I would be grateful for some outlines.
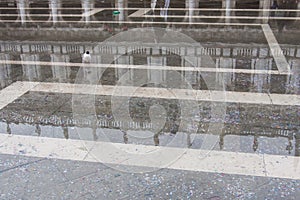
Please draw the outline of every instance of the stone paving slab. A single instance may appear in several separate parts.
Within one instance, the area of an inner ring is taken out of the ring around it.
[[[215,199],[296,199],[300,194],[300,180],[295,180],[249,176],[233,175],[228,175],[220,173],[193,172],[181,170],[177,170],[163,169],[146,173],[129,173],[117,171],[104,165],[97,163],[50,159],[43,160],[31,164],[33,157],[14,156],[0,154],[1,169],[4,163],[15,163],[19,160],[30,162],[26,165],[0,173],[1,195],[1,199]]]
[[[146,168],[144,167],[158,168],[156,169],[165,168],[179,170],[186,170],[191,171],[246,175],[255,176],[270,177],[287,178],[295,180],[299,180],[299,157],[247,153],[229,152],[211,150],[193,149],[187,149],[183,147],[162,147],[141,145],[104,142],[98,142],[75,140],[69,140],[53,138],[47,138],[32,136],[22,136],[16,135],[10,136],[0,134],[0,138],[2,141],[0,148],[0,154],[20,155],[32,157],[51,158],[80,161],[86,161],[100,163],[104,163],[108,166],[116,166],[117,170],[132,172],[132,166]],[[3,138],[7,138],[5,141]]]

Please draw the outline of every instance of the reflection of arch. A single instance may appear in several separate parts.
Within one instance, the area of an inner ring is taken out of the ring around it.
[[[104,0],[100,1],[96,1],[94,5],[95,5],[95,8],[113,8],[115,4],[114,0]]]
[[[65,8],[59,10],[62,15],[82,15],[82,4],[81,0],[74,0],[70,1],[63,1],[61,5],[61,8]],[[62,19],[65,21],[80,21],[82,18],[82,16],[75,17],[71,16],[62,16]],[[71,7],[75,9],[70,9]],[[73,5],[70,5],[71,4]]]
[[[112,10],[103,10],[105,11],[98,12],[94,15],[95,19],[101,21],[113,21],[114,19],[113,20]],[[113,8],[115,7],[115,3],[114,0],[106,0],[102,1],[96,1],[94,5],[95,8]]]
[[[34,21],[35,20],[49,21],[50,19],[50,13],[51,13],[49,4],[48,2],[38,1],[32,1],[34,2],[29,2],[29,5],[28,5],[31,9],[27,12],[29,12],[28,18]],[[37,15],[39,16],[34,16]],[[38,9],[35,9],[36,8]]]
[[[298,4],[297,0],[279,0],[278,3],[279,9],[288,10],[297,10],[298,6],[300,3]],[[299,20],[287,20],[283,19],[285,20],[276,20],[277,22],[278,28],[280,32],[285,28],[283,27],[289,26],[298,21]],[[299,12],[286,11],[282,11],[279,13],[279,17],[287,17],[285,18],[292,17],[296,17],[298,12],[299,15]],[[298,26],[297,24],[296,26]]]
[[[113,21],[114,19],[112,13],[112,11],[110,10],[104,10],[100,12],[99,12],[94,15],[96,20],[103,21]]]
[[[105,58],[107,53],[111,54],[110,51],[119,51],[121,55],[115,56],[113,64],[132,65],[132,64],[137,65],[156,66],[154,67],[161,66],[162,68],[165,66],[174,66],[191,67],[195,67],[206,66],[203,59],[201,61],[201,57],[193,56],[179,56],[180,52],[172,51],[175,50],[171,47],[165,47],[163,46],[156,48],[149,46],[134,46],[126,48],[121,46],[117,48],[113,45],[108,53],[106,50],[101,54],[104,54],[103,58]],[[150,82],[158,82],[167,81],[171,86],[172,75],[173,71],[163,70],[148,69],[146,78]],[[198,88],[201,84],[205,87],[201,88],[203,89],[207,88],[202,83],[204,83],[203,78],[200,72],[196,71],[188,71],[182,70],[180,72],[191,85],[192,86]],[[116,77],[114,78],[118,79],[128,72],[128,69],[117,68],[115,69]],[[129,79],[132,80],[135,75],[136,70],[130,70],[130,74]],[[192,51],[196,49],[192,47],[187,47]],[[101,63],[107,63],[102,58]],[[96,48],[97,52],[100,51]],[[134,84],[134,82],[131,83]]]
[[[178,131],[181,119],[180,117],[181,107],[180,102],[179,100],[171,99],[162,99],[150,98],[152,99],[144,98],[139,98],[131,97],[129,103],[129,108],[130,116],[133,121],[141,124],[150,123],[151,123],[151,117],[149,112],[152,106],[158,105],[163,108],[166,113],[165,123],[158,132],[154,136],[154,141],[158,142],[158,140],[159,134],[164,133],[169,133],[176,134]],[[153,87],[154,85],[153,83],[150,83],[142,85],[139,87]],[[165,88],[165,86],[163,85],[156,85],[156,87]],[[152,131],[152,127],[146,127],[146,130],[150,129],[150,131]],[[160,116],[163,117],[165,116]]]
[[[1,113],[2,118],[0,122],[6,125],[6,132],[11,135],[12,130],[10,124],[22,124],[29,125],[35,128],[37,135],[45,135],[45,127],[57,127],[55,128],[59,133],[59,137],[69,138],[68,127],[93,128],[94,140],[97,140],[96,133],[97,127],[99,128],[120,129],[120,126],[114,126],[110,118],[107,118],[105,123],[97,123],[95,126],[95,122],[85,123],[76,122],[71,116],[65,117],[54,115],[48,116],[40,115],[35,115],[34,117],[24,113],[19,115],[10,115],[8,111]],[[287,143],[282,143],[283,146],[286,145],[286,151],[290,153],[295,147],[295,155],[299,157],[300,151],[300,135],[299,131],[295,129],[275,128],[270,128],[252,127],[251,125],[239,124],[231,125],[233,124],[225,124],[219,137],[219,143],[221,150],[224,144],[224,138],[228,135],[232,135],[253,137],[253,143],[252,143],[254,151],[259,148],[258,137],[274,138],[278,137],[287,139]],[[164,101],[170,101],[169,105],[163,107],[166,109],[168,118],[166,125],[162,131],[162,132],[176,134],[178,130],[179,119],[180,113],[177,112],[179,108],[176,101],[168,100],[161,100]],[[205,116],[209,116],[210,111],[204,109],[211,107],[205,103],[200,110],[199,117],[200,124],[199,125],[198,134],[208,134],[209,121],[206,123],[202,122],[207,120]],[[146,103],[138,99],[133,103],[146,110],[154,103],[161,103],[160,100],[157,102],[153,101]],[[159,145],[161,132],[153,136],[154,145]],[[124,143],[128,143],[128,136],[126,132],[122,130],[123,134],[119,136],[123,139]],[[110,105],[105,103],[100,105],[104,112],[110,109]],[[187,143],[191,145],[191,141],[188,135],[187,139]],[[146,116],[142,115],[143,119],[141,120],[147,121]],[[137,117],[136,123],[141,116],[133,116],[133,118]],[[115,122],[115,124],[121,124],[127,122]],[[106,112],[107,116],[111,116],[111,114]],[[293,139],[295,139],[295,143],[293,148]],[[136,130],[140,130],[140,126],[138,126]],[[135,128],[131,129],[135,131]]]
[[[278,0],[279,9],[297,9],[297,8],[299,1],[297,0]]]
[[[254,136],[253,141],[253,150],[257,149],[259,144],[257,139],[260,137],[275,138],[279,137],[281,138],[285,138],[289,141],[285,149],[290,153],[292,149],[292,142],[293,138],[296,133],[299,126],[297,122],[296,111],[287,111],[287,107],[279,107],[275,109],[267,105],[259,107],[249,105],[241,108],[237,107],[232,108],[227,111],[227,121],[232,121],[233,120],[239,124],[232,124],[229,122],[225,124],[220,135],[220,148],[222,148],[224,144],[224,138],[226,135],[249,136]]]
[[[221,9],[222,7],[222,1],[215,0],[213,1],[209,1],[205,0],[207,1],[200,1],[199,6],[199,8],[203,8],[208,9],[208,8],[213,9]],[[210,16],[222,16],[222,11],[199,11],[199,15]],[[213,23],[221,21],[221,19],[219,18],[202,18],[201,21],[211,23]]]
[[[0,2],[0,6],[2,9],[1,8],[0,10],[0,14],[3,15],[9,15],[7,16],[0,16],[0,19],[3,20],[16,20],[20,17],[18,17],[18,12],[17,3],[13,2]],[[4,8],[8,8],[7,9],[3,9]]]
[[[297,153],[297,149],[299,146],[299,140],[297,143],[297,140],[295,130],[279,129],[265,128],[261,131],[261,127],[257,128],[248,126],[244,124],[236,125],[226,124],[223,128],[221,133],[219,137],[219,145],[220,149],[223,149],[224,144],[224,140],[227,135],[248,136],[253,136],[253,142],[252,147],[254,152],[255,151],[259,148],[258,138],[261,137],[275,138],[278,137],[286,138],[288,142],[287,141],[286,151],[290,154],[293,147],[292,141],[294,136],[296,141],[295,146],[295,154]]]
[[[250,0],[237,0],[236,3],[235,8],[238,9],[260,9],[260,0],[254,0],[256,1]],[[235,16],[246,16],[255,17],[259,17],[260,15],[259,11],[235,11]],[[256,21],[256,19],[236,19],[237,22],[246,23],[252,23]]]

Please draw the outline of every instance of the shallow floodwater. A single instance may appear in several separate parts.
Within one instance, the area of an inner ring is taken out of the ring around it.
[[[236,16],[236,18],[224,18],[224,12],[206,9],[213,8],[221,8],[222,4],[215,2],[204,4],[194,11],[182,9],[186,3],[178,1],[171,2],[169,11],[157,9],[153,12],[145,1],[133,2],[129,1],[127,6],[120,4],[117,11],[114,3],[106,1],[84,4],[79,1],[64,1],[59,4],[50,5],[48,1],[30,2],[26,5],[17,7],[17,2],[1,3],[0,44],[0,89],[5,89],[18,81],[51,83],[94,84],[117,87],[122,86],[135,87],[177,89],[192,91],[224,92],[224,94],[233,94],[244,102],[234,102],[191,101],[180,99],[137,97],[128,97],[127,106],[130,119],[116,119],[112,104],[115,96],[87,95],[79,98],[93,99],[93,101],[82,105],[83,110],[94,105],[94,113],[82,113],[80,118],[74,110],[74,94],[69,93],[28,91],[0,110],[0,133],[5,134],[15,134],[88,140],[168,146],[175,135],[180,135],[172,145],[180,147],[183,142],[188,148],[248,152],[257,152],[284,155],[300,156],[299,149],[299,104],[272,104],[249,103],[241,97],[248,92],[261,99],[260,94],[279,94],[275,97],[279,99],[286,95],[300,95],[300,39],[297,27],[298,20],[290,19],[270,18],[268,22],[282,52],[274,53],[260,23],[265,23],[258,11],[232,12],[226,11],[225,16]],[[127,41],[114,39],[127,32],[136,29],[145,30],[145,38],[152,29],[156,40],[146,42],[137,37]],[[187,43],[175,40],[168,42],[160,41],[168,31],[181,34],[195,42]],[[281,66],[278,60],[282,55],[289,65],[291,73],[280,73]],[[83,66],[81,55],[88,50],[91,55],[91,63]],[[193,105],[187,115],[183,115],[184,111],[184,106]],[[184,122],[191,126],[192,131],[179,125]],[[164,122],[158,131],[154,121]],[[239,2],[236,7],[243,9],[247,5]],[[295,11],[289,11],[290,18],[298,15]],[[210,146],[203,145],[208,140],[212,142]],[[213,114],[221,107],[220,115]],[[122,77],[127,77],[127,81],[122,81]],[[27,17],[21,14],[27,11]],[[253,9],[260,7],[253,4]],[[186,122],[190,117],[193,122]],[[50,17],[51,12],[57,15]],[[141,13],[142,8],[148,9]],[[284,10],[278,12],[287,14]],[[249,19],[242,18],[249,15]]]

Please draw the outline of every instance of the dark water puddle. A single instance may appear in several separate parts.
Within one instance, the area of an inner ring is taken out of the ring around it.
[[[7,106],[0,111],[0,132],[8,134],[33,135],[39,136],[72,139],[94,140],[151,145],[172,146],[180,147],[184,146],[197,149],[210,149],[232,151],[250,152],[257,151],[263,153],[286,155],[299,155],[299,145],[300,141],[299,130],[300,126],[299,121],[300,115],[299,106],[285,106],[263,105],[229,103],[195,102],[164,99],[142,98],[133,98],[125,99],[108,96],[101,96],[81,95],[76,97],[69,94],[64,94],[33,92],[29,92]],[[223,109],[222,113],[216,114],[216,109]],[[115,111],[116,105],[124,107]],[[128,116],[123,110],[128,110]]]

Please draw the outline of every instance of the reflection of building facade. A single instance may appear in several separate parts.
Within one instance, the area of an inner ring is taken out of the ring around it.
[[[152,131],[154,126],[150,123],[145,121],[141,122],[135,121],[117,121],[112,118],[108,117],[107,118],[103,117],[99,118],[96,123],[90,118],[74,119],[73,117],[61,116],[54,114],[50,116],[36,115],[29,116],[25,114],[7,114],[11,112],[3,111],[0,112],[1,116],[0,125],[0,132],[4,132],[8,134],[23,134],[18,132],[17,126],[20,126],[20,130],[29,129],[36,133],[38,136],[51,137],[56,137],[69,139],[70,138],[74,139],[74,128],[87,133],[86,138],[82,138],[80,139],[97,140],[97,131],[103,129],[118,130],[122,130],[123,134],[114,135],[119,138],[123,138],[123,142],[127,144],[130,138],[124,130],[133,131]],[[227,135],[242,137],[244,136],[253,137],[253,150],[256,151],[259,147],[258,139],[261,137],[268,138],[282,138],[287,140],[284,144],[282,141],[282,146],[286,145],[286,152],[291,153],[293,149],[296,156],[300,156],[300,145],[299,130],[292,128],[272,128],[272,122],[263,124],[262,127],[257,126],[257,128],[246,121],[240,121],[239,124],[225,124],[220,133],[214,133],[214,137],[219,139],[220,149],[223,149],[225,142],[231,142],[229,141],[225,141]],[[182,131],[171,130],[170,124],[176,123],[168,121],[165,125],[164,129],[158,133],[153,135],[152,144],[159,145],[161,139],[164,140],[168,136],[170,132],[174,134],[182,134]],[[208,130],[210,125],[209,122],[201,122],[200,120],[199,125],[198,134],[200,135],[211,134]],[[191,139],[191,134],[186,134],[187,143],[190,148],[193,145]],[[249,118],[253,117],[250,112]]]
[[[158,47],[150,44],[143,46],[136,44],[111,44],[104,46],[98,46],[93,49],[92,63],[106,63],[110,64],[113,59],[115,64],[158,66],[172,66],[172,61],[176,60],[176,67],[193,67],[198,68],[207,67],[201,57],[208,56],[212,58],[215,63],[214,68],[238,69],[269,70],[273,68],[274,62],[269,49],[266,45],[257,46],[239,45],[221,45],[217,47],[207,45],[203,47],[183,46],[163,44]],[[37,20],[44,21],[38,26],[50,26],[68,22],[72,25],[82,21],[84,25],[89,25],[91,21],[131,21],[130,15],[139,9],[130,11],[122,8],[134,7],[139,8],[145,7],[151,8],[150,0],[145,4],[141,5],[139,1],[127,0],[102,1],[92,0],[74,0],[72,6],[79,9],[68,10],[69,5],[63,0],[35,1],[23,0],[15,1],[11,0],[7,5],[16,9],[0,10],[2,23],[8,26],[15,21],[19,21],[23,25],[33,23]],[[83,51],[91,48],[91,44],[52,44],[26,43],[22,44],[9,42],[2,42],[0,46],[0,61],[17,60],[23,62],[20,66],[22,72],[23,80],[36,81],[45,81],[45,71],[51,72],[51,76],[46,78],[60,82],[72,82],[72,67],[61,65],[50,65],[57,62],[68,63],[81,61],[74,59],[75,55],[79,58]],[[183,18],[177,18],[177,21],[194,22],[211,22],[212,19],[198,18],[197,17],[217,15],[213,22],[242,22],[267,23],[270,14],[267,10],[271,5],[271,0],[260,0],[253,4],[251,8],[262,10],[247,12],[247,16],[251,16],[255,18],[249,20],[229,18],[236,16],[244,16],[244,12],[232,11],[230,9],[249,9],[248,4],[243,4],[243,0],[220,0],[217,6],[209,7],[209,1],[191,0],[180,1],[181,5],[174,6],[172,1],[163,7],[184,8],[180,13]],[[300,155],[300,133],[293,130],[267,127],[263,132],[258,129],[240,126],[225,126],[220,135],[220,148],[224,143],[224,136],[238,134],[254,136],[253,146],[254,150],[258,148],[258,137],[263,136],[288,138],[287,150],[291,151],[293,136],[295,140],[295,155]],[[6,132],[11,135],[13,123],[21,123],[33,127],[38,135],[43,135],[46,126],[55,126],[62,137],[69,138],[68,128],[82,125],[88,127],[92,124],[89,120],[82,122],[77,122],[70,118],[62,119],[54,115],[48,118],[22,116],[14,121],[6,123]],[[238,73],[215,73],[216,80],[225,80],[225,84],[230,86],[242,79],[248,78],[253,86],[250,91],[264,92],[272,87],[272,81],[273,75],[268,73],[252,73],[242,76]],[[151,129],[151,123],[125,122],[102,119],[97,122],[94,134],[97,128],[108,128],[121,129],[123,124],[132,129]],[[293,71],[299,68],[300,48],[292,45],[280,45]],[[0,88],[6,87],[13,78],[12,68],[17,68],[14,64],[2,62],[0,66]],[[299,93],[299,72],[294,75],[280,77],[287,87],[283,87],[286,93]],[[97,83],[102,77],[103,72],[101,68],[84,68],[83,73],[83,79],[90,83]],[[168,74],[163,70],[149,70],[147,72],[147,82],[159,83],[168,80]],[[182,72],[192,85],[197,85],[202,74],[198,72]],[[128,70],[115,67],[115,81],[124,75]],[[279,1],[280,8],[287,9],[297,9],[297,4],[291,0],[289,6]],[[200,8],[223,8],[224,10],[215,12],[196,10]],[[207,124],[200,122],[201,129],[200,134],[207,133]],[[105,8],[114,8],[120,11],[119,15],[112,17],[112,10],[105,10]],[[166,130],[176,134],[176,130],[171,130],[173,123],[169,121]],[[159,144],[159,135],[155,134],[153,139],[155,144]],[[39,61],[49,62],[49,65],[40,66]],[[160,15],[167,17],[166,10],[161,10]],[[124,143],[128,143],[128,136],[124,133]],[[25,9],[39,7],[46,9]],[[258,20],[254,17],[266,17]],[[151,5],[158,8],[162,5]],[[173,10],[169,15],[176,14]],[[134,80],[133,72],[130,77]],[[277,82],[281,81],[275,76]],[[9,24],[4,20],[10,20]],[[12,57],[12,53],[18,56]],[[300,12],[296,12],[298,17]],[[145,18],[141,14],[140,18]],[[190,143],[189,138],[186,143]]]
[[[240,69],[263,70],[277,70],[274,60],[268,47],[264,45],[251,46],[239,44],[239,46],[226,44],[215,47],[208,44],[201,47],[188,45],[183,46],[179,46],[171,44],[162,44],[158,47],[151,44],[117,43],[112,43],[92,48],[89,44],[50,44],[28,43],[21,44],[3,42],[0,46],[1,60],[11,60],[16,58],[11,58],[10,53],[14,52],[15,55],[19,55],[19,61],[24,62],[22,69],[24,80],[42,80],[47,67],[42,67],[37,61],[46,61],[51,65],[51,62],[61,62],[63,65],[55,65],[51,66],[52,77],[46,77],[60,82],[65,82],[71,79],[71,70],[70,66],[64,66],[63,63],[81,62],[80,55],[85,49],[93,49],[92,55],[92,63],[131,65],[162,66],[170,66],[200,68],[211,68],[211,73],[214,73],[214,69],[221,69],[223,68],[231,70]],[[298,87],[300,78],[297,72],[289,76],[283,76],[273,75],[269,73],[251,73],[247,74],[235,73],[232,72],[225,73],[216,73],[216,80],[224,81],[229,90],[235,90],[235,83],[242,79],[250,86],[248,91],[266,92],[273,88],[272,79],[282,84],[281,93],[299,93]],[[300,64],[300,49],[292,45],[282,45],[283,53],[286,56],[292,71],[297,71]],[[151,66],[146,77],[149,82],[158,83],[168,80],[168,73],[164,70],[151,70]],[[84,77],[92,83],[96,83],[100,81],[104,72],[102,68],[87,68]],[[193,71],[189,71],[182,71],[188,81],[197,88],[199,88],[201,75],[209,73]],[[11,65],[4,62],[1,66],[0,73],[3,81],[11,78]],[[110,77],[114,83],[129,70],[123,68],[115,68],[115,77]],[[205,62],[205,56],[212,58],[214,62],[214,66],[208,66]],[[129,77],[134,77],[133,70],[130,70],[131,76]],[[2,81],[2,87],[4,87],[4,82]],[[28,61],[34,61],[29,64]]]
[[[272,0],[262,0],[256,1],[250,4],[242,0],[230,0],[208,1],[190,0],[171,2],[173,1],[164,1],[164,5],[158,0],[151,0],[144,2],[129,0],[100,1],[92,0],[74,0],[72,6],[78,8],[77,10],[65,10],[64,8],[70,7],[69,3],[63,0],[35,1],[24,0],[16,1],[11,1],[7,1],[7,4],[3,3],[3,7],[16,8],[16,12],[2,10],[1,14],[17,14],[14,16],[3,16],[2,19],[11,20],[20,20],[22,24],[30,23],[39,20],[53,24],[70,21],[83,21],[87,25],[91,21],[113,20],[124,21],[130,20],[129,14],[130,10],[124,9],[129,7],[140,8],[146,7],[149,8],[160,8],[162,17],[167,17],[165,12],[169,7],[174,8],[181,8],[185,9],[182,20],[191,22],[195,21],[194,16],[205,15],[210,16],[219,13],[220,19],[215,18],[215,22],[221,22],[223,17],[227,17],[224,22],[242,22],[249,21],[249,19],[232,19],[229,17],[238,16],[245,16],[245,11],[241,12],[230,11],[230,9],[261,9],[261,11],[252,11],[248,13],[249,16],[254,17],[266,17],[263,19],[250,19],[250,21],[258,23],[267,23],[269,19],[270,13],[268,10],[272,5]],[[289,1],[278,0],[280,9],[298,9],[300,6],[300,2],[296,0],[287,0]],[[119,10],[120,14],[114,18],[106,13],[111,13],[111,11],[100,11],[93,13],[89,11],[95,8],[115,8]],[[221,8],[225,10],[218,12],[206,12],[194,10],[198,8]],[[36,7],[40,7],[45,9],[38,11],[33,9]],[[211,21],[211,19],[200,19],[199,21]],[[43,14],[43,16],[35,16],[35,14]],[[299,17],[299,12],[293,14]],[[78,15],[72,17],[71,14]],[[25,8],[33,8],[32,10]]]
[[[287,144],[286,149],[290,154],[293,149],[294,148],[292,143],[293,143],[294,138],[296,140],[295,151],[295,155],[297,155],[297,151],[299,154],[299,145],[297,140],[299,132],[295,131],[296,130],[280,129],[274,129],[261,127],[253,128],[246,125],[243,126],[247,127],[242,129],[243,125],[239,126],[237,125],[225,125],[219,137],[220,137],[219,142],[220,149],[223,149],[224,143],[224,139],[225,139],[227,135],[248,136],[250,135],[253,136],[253,145],[252,147],[255,152],[258,149],[259,145],[258,139],[259,137],[278,138],[278,137],[287,139]]]

